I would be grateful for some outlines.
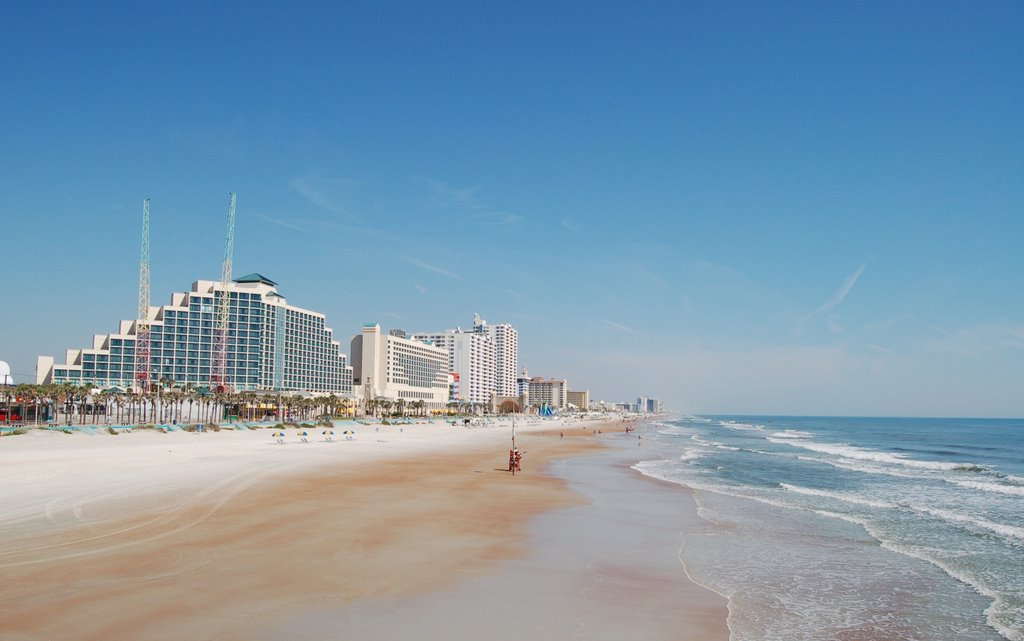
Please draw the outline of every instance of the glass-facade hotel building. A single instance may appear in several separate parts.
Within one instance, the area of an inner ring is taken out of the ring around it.
[[[226,378],[230,387],[237,391],[264,390],[350,394],[352,390],[352,371],[322,314],[290,306],[276,290],[278,284],[259,274],[251,274],[235,280],[224,292],[219,282],[197,280],[189,293],[173,293],[171,305],[150,308],[151,380],[157,383],[168,379],[178,385],[209,386],[214,366],[214,340],[218,307],[222,295],[229,296],[230,311],[227,347]],[[52,357],[39,357],[37,365],[37,383],[89,384],[102,387],[132,387],[135,380],[136,321],[121,321],[119,333],[95,336],[92,348],[68,350],[64,364],[55,364]]]

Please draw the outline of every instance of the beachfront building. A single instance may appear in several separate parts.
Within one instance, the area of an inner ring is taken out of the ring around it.
[[[545,379],[541,377],[534,377],[529,380],[528,394],[529,404],[534,407],[548,406],[553,409],[565,408],[568,404],[568,385],[565,379]]]
[[[354,393],[368,407],[368,401],[390,401],[408,408],[420,408],[430,410],[444,409],[448,401],[450,392],[449,356],[446,350],[424,341],[405,337],[405,332],[392,330],[386,335],[382,334],[378,323],[366,323],[362,329],[362,333],[353,337],[351,341]]]
[[[637,401],[633,409],[639,413],[648,413],[652,414],[661,413],[663,410],[663,404],[661,400],[657,398],[643,397],[638,397]]]
[[[506,397],[518,395],[516,380],[518,365],[518,333],[515,327],[505,322],[490,325],[477,314],[475,314],[473,332],[489,335],[494,346],[495,362],[494,393],[499,396]]]
[[[451,400],[481,404],[489,403],[494,389],[495,365],[494,344],[486,334],[463,331],[460,329],[441,332],[413,334],[415,339],[428,342],[446,353],[448,360],[448,370],[458,376],[457,396]]]
[[[589,410],[590,402],[589,390],[579,391],[573,391],[571,390],[567,392],[567,404],[574,406],[578,409],[585,411]]]
[[[516,395],[521,396],[525,394],[529,395],[529,386],[531,378],[528,373],[527,369],[523,368],[516,379]]]
[[[518,365],[518,332],[510,323],[501,323],[490,325],[478,315],[474,314],[473,328],[469,330],[459,328],[438,332],[418,332],[412,336],[419,340],[426,340],[448,352],[450,371],[457,376],[457,394],[452,400],[484,405],[493,404],[494,397],[513,397],[522,395],[517,389],[516,372]]]
[[[228,387],[237,391],[287,391],[349,395],[352,389],[352,370],[326,322],[325,314],[291,306],[277,290],[278,284],[262,275],[254,273],[237,279],[223,287],[219,282],[199,280],[192,284],[191,291],[172,293],[171,304],[149,308],[151,360],[150,380],[156,383],[169,382],[175,385],[212,388],[215,325],[222,296],[229,296],[230,313],[227,344],[226,381]],[[55,363],[52,356],[40,356],[37,361],[37,383],[57,383],[88,384],[100,387],[135,387],[136,320],[122,320],[116,333],[95,335],[91,347],[67,350],[64,363]]]

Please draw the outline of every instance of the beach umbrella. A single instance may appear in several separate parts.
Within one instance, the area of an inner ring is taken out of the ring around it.
[[[346,430],[342,433],[346,435],[350,435],[354,434],[354,431],[350,430]]]
[[[325,430],[321,433],[326,436],[328,435],[333,436],[334,434],[335,433],[331,430]]]

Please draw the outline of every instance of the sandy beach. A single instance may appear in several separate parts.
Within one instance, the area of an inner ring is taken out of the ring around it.
[[[506,469],[511,425],[498,422],[476,428],[438,424],[357,427],[354,439],[329,442],[315,429],[304,443],[293,428],[279,445],[268,430],[208,433],[65,434],[41,431],[0,439],[4,493],[0,503],[0,582],[3,586],[0,639],[163,639],[404,638],[413,634],[426,639],[513,638],[528,630],[537,638],[622,638],[625,630],[638,639],[727,639],[725,600],[688,581],[677,558],[682,531],[700,526],[693,505],[670,518],[659,515],[656,501],[643,499],[667,490],[627,469],[626,452],[602,446],[619,424],[519,424],[516,444],[525,451],[523,471],[513,477]]]

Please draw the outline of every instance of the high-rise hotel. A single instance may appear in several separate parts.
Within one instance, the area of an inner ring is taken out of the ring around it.
[[[450,371],[459,376],[459,400],[482,404],[489,403],[493,394],[500,396],[516,396],[516,377],[518,365],[518,331],[507,322],[489,326],[479,315],[475,315],[472,330],[452,329],[441,332],[419,332],[414,334],[415,339],[429,342],[447,352]]]
[[[407,338],[401,330],[393,330],[386,335],[382,334],[378,323],[367,323],[362,327],[362,332],[351,339],[351,352],[356,395],[365,401],[378,400],[404,401],[407,405],[422,402],[422,407],[433,410],[443,408],[448,404],[450,384],[448,352],[425,341]]]
[[[226,379],[227,385],[237,391],[263,390],[350,394],[352,390],[352,371],[323,314],[289,305],[277,289],[278,283],[256,273],[233,280],[224,290],[220,282],[199,280],[194,283],[190,292],[174,292],[170,305],[149,308],[151,363],[150,380],[158,383],[167,379],[178,385],[210,386],[214,365],[214,340],[218,306],[224,295],[229,297],[230,312],[227,345]],[[137,320],[122,320],[118,332],[95,336],[91,348],[68,349],[64,363],[54,364],[54,357],[40,356],[37,362],[37,383],[65,383],[128,387],[135,386],[135,361]]]

